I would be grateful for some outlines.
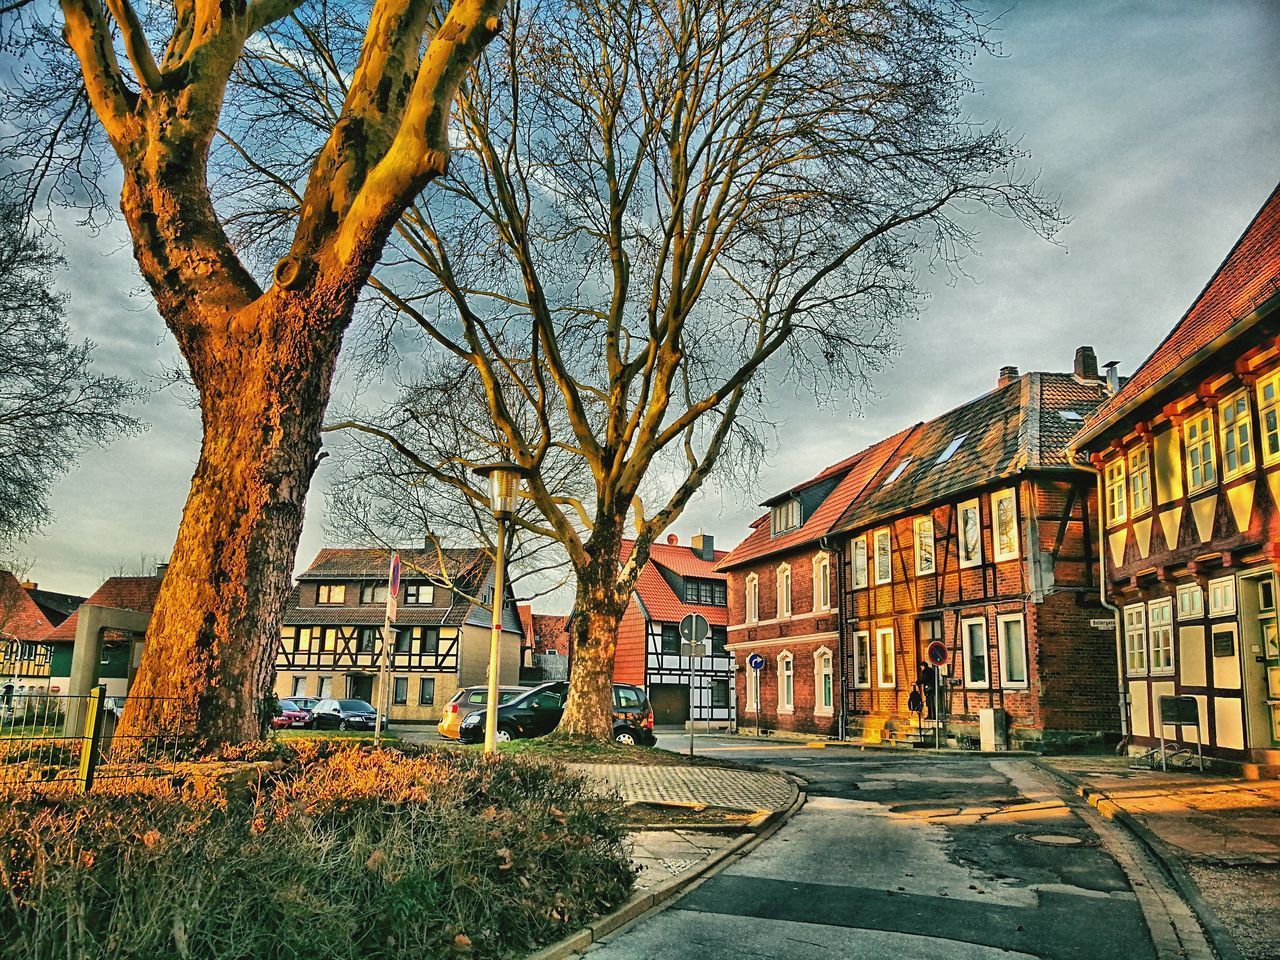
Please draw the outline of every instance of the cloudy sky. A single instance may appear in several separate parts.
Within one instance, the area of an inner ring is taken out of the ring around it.
[[[1102,361],[1119,360],[1122,372],[1132,371],[1183,312],[1280,178],[1280,71],[1275,56],[1280,24],[1274,3],[1116,0],[1070,3],[1022,0],[1004,14],[999,37],[1003,55],[976,65],[983,92],[970,103],[974,116],[997,121],[1021,136],[1047,189],[1058,194],[1071,223],[1055,247],[994,216],[982,225],[981,254],[966,265],[974,280],[953,285],[931,277],[921,317],[900,328],[901,352],[876,382],[876,397],[858,410],[815,408],[810,398],[778,395],[776,417],[784,426],[756,492],[705,488],[674,528],[683,539],[702,528],[727,547],[743,538],[761,500],[905,425],[934,416],[991,388],[1005,363],[1027,370],[1069,370],[1076,346],[1092,343]],[[178,397],[161,391],[140,412],[152,425],[147,433],[86,454],[52,497],[57,521],[19,551],[34,562],[32,576],[47,588],[88,594],[110,573],[169,553],[198,450],[198,418]],[[158,375],[175,350],[141,285],[123,236],[110,230],[93,237],[66,231],[71,326],[97,342],[101,369],[145,380]],[[324,465],[310,499],[299,559],[304,566],[324,542]]]

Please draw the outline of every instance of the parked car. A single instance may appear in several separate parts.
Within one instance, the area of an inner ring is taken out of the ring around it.
[[[300,709],[310,713],[321,698],[300,696],[286,698]]]
[[[364,700],[346,699],[341,700],[325,699],[319,701],[311,712],[310,727],[315,729],[374,730],[378,714],[372,706]],[[384,722],[384,728],[388,725]]]
[[[500,742],[516,739],[537,737],[552,732],[560,722],[569,685],[566,681],[556,681],[538,687],[504,704],[499,704],[497,714],[497,737]],[[614,740],[619,743],[652,746],[657,742],[653,732],[653,712],[643,688],[625,684],[613,684],[614,716],[613,730]],[[470,714],[459,726],[459,739],[465,743],[483,742],[486,709],[480,709]]]
[[[273,728],[307,727],[311,718],[310,711],[302,708],[294,701],[286,699],[278,701],[278,710],[272,721]]]
[[[445,738],[458,739],[460,725],[471,713],[484,708],[488,699],[488,686],[474,686],[458,690],[446,706],[443,717],[437,728],[440,735]],[[499,706],[503,705],[528,692],[530,688],[518,686],[504,686],[499,688]]]

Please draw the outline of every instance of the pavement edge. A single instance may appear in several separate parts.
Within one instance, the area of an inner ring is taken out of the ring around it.
[[[1031,761],[1034,765],[1066,785],[1106,819],[1120,824],[1142,844],[1195,914],[1213,950],[1220,960],[1245,960],[1228,930],[1204,898],[1198,886],[1182,864],[1176,853],[1152,831],[1113,801],[1105,791],[1090,787],[1081,780],[1037,757]]]
[[[807,800],[807,793],[799,786],[789,808],[778,812],[759,829],[744,835],[698,864],[651,889],[635,895],[611,913],[601,917],[588,926],[527,956],[524,960],[563,960],[580,954],[593,944],[666,905],[677,896],[725,866],[731,860],[739,858],[767,839],[799,810]]]

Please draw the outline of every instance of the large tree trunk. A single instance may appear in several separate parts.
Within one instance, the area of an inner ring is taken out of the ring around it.
[[[329,396],[339,334],[350,314],[350,292],[329,290],[327,298],[295,298],[272,291],[244,310],[224,343],[207,344],[191,371],[201,396],[204,441],[170,562],[148,630],[142,664],[128,702],[121,732],[129,737],[181,730],[208,744],[256,739],[263,733],[280,633],[280,619],[288,596],[305,501],[320,444],[320,425]],[[346,315],[337,323],[318,306],[326,300]],[[244,330],[260,330],[261,336],[245,336]]]

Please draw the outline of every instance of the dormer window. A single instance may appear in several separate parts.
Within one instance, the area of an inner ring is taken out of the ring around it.
[[[800,524],[800,502],[796,499],[792,498],[781,504],[774,506],[771,510],[771,532],[773,536],[798,528]]]
[[[339,583],[323,583],[318,586],[317,605],[341,605],[345,603],[345,584]]]
[[[912,459],[911,457],[906,457],[896,465],[892,471],[885,480],[883,485],[886,486],[890,485],[898,479],[909,465]]]
[[[967,433],[958,436],[951,441],[935,461],[935,465],[939,465],[948,461],[955,453],[963,443],[967,437]]]

